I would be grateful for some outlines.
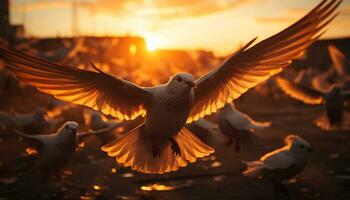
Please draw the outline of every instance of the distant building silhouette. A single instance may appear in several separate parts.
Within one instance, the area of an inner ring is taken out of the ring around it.
[[[0,3],[0,38],[3,40],[8,40],[8,39],[10,36],[10,29],[9,12],[9,0],[1,0]]]
[[[25,28],[23,24],[16,24],[14,25],[10,24],[10,18],[9,20],[10,14],[10,1],[8,0],[1,0],[0,3],[0,40],[8,42],[12,42],[18,39],[23,39],[25,36]]]

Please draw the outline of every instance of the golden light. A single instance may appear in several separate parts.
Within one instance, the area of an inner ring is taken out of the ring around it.
[[[27,148],[26,149],[26,153],[29,155],[36,155],[38,153],[36,149],[29,147]]]
[[[147,185],[141,186],[140,189],[144,191],[170,191],[185,188],[189,187],[193,185],[193,181],[191,180],[187,180],[185,181],[179,181],[173,182],[168,185],[158,183]]]
[[[101,190],[102,188],[102,187],[98,185],[94,185],[93,188],[95,190]]]
[[[158,48],[159,42],[159,41],[155,35],[156,34],[147,34],[145,37],[147,49],[149,51],[154,51]]]
[[[135,55],[137,52],[137,46],[135,44],[131,44],[133,45],[130,45],[129,49],[129,53],[132,55]]]
[[[153,185],[141,186],[140,188],[141,190],[146,191],[170,191],[176,189],[174,186],[168,186],[160,184],[151,184]]]

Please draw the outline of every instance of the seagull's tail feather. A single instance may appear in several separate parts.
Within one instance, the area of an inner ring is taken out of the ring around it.
[[[262,176],[262,172],[264,168],[263,169],[263,164],[259,161],[242,161],[245,165],[246,163],[247,169],[241,173],[246,176],[248,176],[254,178],[260,178]]]
[[[181,150],[181,155],[179,156],[174,155],[169,141],[162,149],[159,157],[153,157],[150,141],[147,140],[142,133],[143,125],[141,125],[120,139],[103,146],[101,149],[106,152],[112,157],[116,157],[116,161],[126,167],[130,167],[135,170],[145,173],[162,174],[168,172],[175,171],[182,167],[186,166],[188,163],[195,162],[197,158],[206,156],[214,152],[214,149],[208,146],[201,141],[188,130],[184,128],[174,137]]]

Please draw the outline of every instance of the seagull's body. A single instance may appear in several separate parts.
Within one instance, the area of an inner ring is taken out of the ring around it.
[[[220,131],[229,138],[228,145],[231,145],[233,141],[231,140],[235,140],[235,150],[240,152],[240,141],[243,139],[248,138],[257,130],[263,129],[268,127],[272,124],[269,122],[258,122],[254,120],[247,115],[235,109],[233,104],[226,104],[226,106],[218,112],[217,120],[219,127]]]
[[[74,122],[67,122],[61,127],[60,127],[56,133],[45,135],[28,135],[22,132],[17,131],[18,134],[28,140],[33,142],[38,150],[39,155],[37,163],[34,169],[45,175],[49,173],[55,172],[65,166],[75,151],[78,144],[77,129],[78,131],[78,124]]]
[[[189,88],[186,82],[180,87],[178,87],[170,83],[170,84],[163,85],[152,88],[152,97],[151,104],[148,110],[148,114],[145,121],[143,130],[145,134],[152,138],[159,141],[154,141],[154,143],[157,143],[161,146],[172,137],[182,129],[189,115],[193,105],[194,101],[194,94],[191,85]],[[194,81],[192,75],[188,74],[182,74],[189,77],[188,83],[190,84]]]
[[[32,171],[35,170],[35,172],[45,176],[49,175],[51,173],[56,173],[66,165],[72,157],[79,143],[84,137],[95,134],[99,134],[110,129],[110,128],[98,130],[99,131],[83,132],[78,132],[78,123],[70,121],[63,124],[56,132],[51,134],[31,135],[26,134],[21,131],[16,131],[16,133],[27,140],[31,141],[36,147],[38,151],[38,159]]]
[[[163,173],[177,170],[200,157],[206,156],[214,152],[212,148],[203,143],[188,130],[184,126],[216,111],[232,101],[251,88],[280,72],[322,35],[322,30],[337,16],[334,12],[342,0],[324,0],[304,17],[283,31],[252,46],[256,38],[250,41],[220,66],[196,80],[189,73],[180,73],[171,77],[168,83],[152,87],[142,87],[130,82],[105,73],[92,64],[95,71],[82,70],[68,65],[59,64],[44,60],[15,51],[0,48],[0,57],[5,60],[8,68],[21,80],[36,87],[41,91],[53,95],[59,99],[90,107],[107,115],[111,115],[121,120],[130,120],[140,116],[145,116],[145,122],[119,140],[109,143],[101,148],[111,156],[116,158],[117,162],[132,169],[147,173]]]
[[[290,179],[294,177],[298,174],[303,171],[306,166],[308,158],[308,154],[311,150],[310,144],[306,141],[298,136],[294,135],[289,135],[285,140],[286,146],[279,149],[273,151],[264,155],[257,161],[244,161],[248,168],[247,170],[242,173],[245,175],[254,178],[269,178],[273,182],[276,192],[281,192],[287,194],[286,190],[282,184],[282,181]]]

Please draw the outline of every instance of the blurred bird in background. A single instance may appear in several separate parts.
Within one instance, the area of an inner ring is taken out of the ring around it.
[[[220,110],[217,114],[217,122],[220,130],[224,135],[228,137],[228,141],[227,144],[228,146],[232,145],[233,141],[235,142],[234,148],[236,152],[240,152],[241,148],[240,142],[242,141],[245,143],[249,140],[253,139],[255,131],[263,129],[269,127],[271,124],[271,122],[257,122],[247,115],[241,112],[236,109],[233,103],[229,104],[226,104],[225,107]]]
[[[312,85],[315,89],[320,91],[324,93],[329,92],[333,87],[333,85],[336,85],[344,90],[350,90],[350,62],[345,56],[338,48],[333,45],[329,45],[328,50],[332,63],[329,69],[323,72],[319,72],[318,74],[313,75],[312,80]]]
[[[44,108],[37,108],[36,110],[30,113],[26,113],[20,114],[16,113],[0,112],[0,123],[1,131],[5,133],[9,133],[8,132],[15,129],[23,131],[31,134],[35,133],[38,134],[47,133],[54,130],[63,120],[62,118],[52,118],[47,115],[47,110]]]
[[[350,127],[350,114],[344,110],[345,100],[350,100],[350,91],[345,91],[341,88],[335,85],[332,88],[329,92],[323,93],[312,88],[299,84],[293,82],[283,78],[279,77],[276,80],[280,88],[289,96],[306,104],[313,105],[323,105],[325,110],[324,114],[315,120],[315,124],[324,130],[330,131],[339,130],[348,130]]]
[[[106,144],[113,140],[120,138],[122,136],[121,133],[119,133],[115,132],[115,129],[122,126],[125,122],[124,123],[118,120],[109,120],[100,113],[92,110],[89,110],[85,109],[84,113],[85,123],[86,121],[86,126],[93,131],[110,128],[107,132],[94,135],[97,137],[101,140],[102,144]]]

